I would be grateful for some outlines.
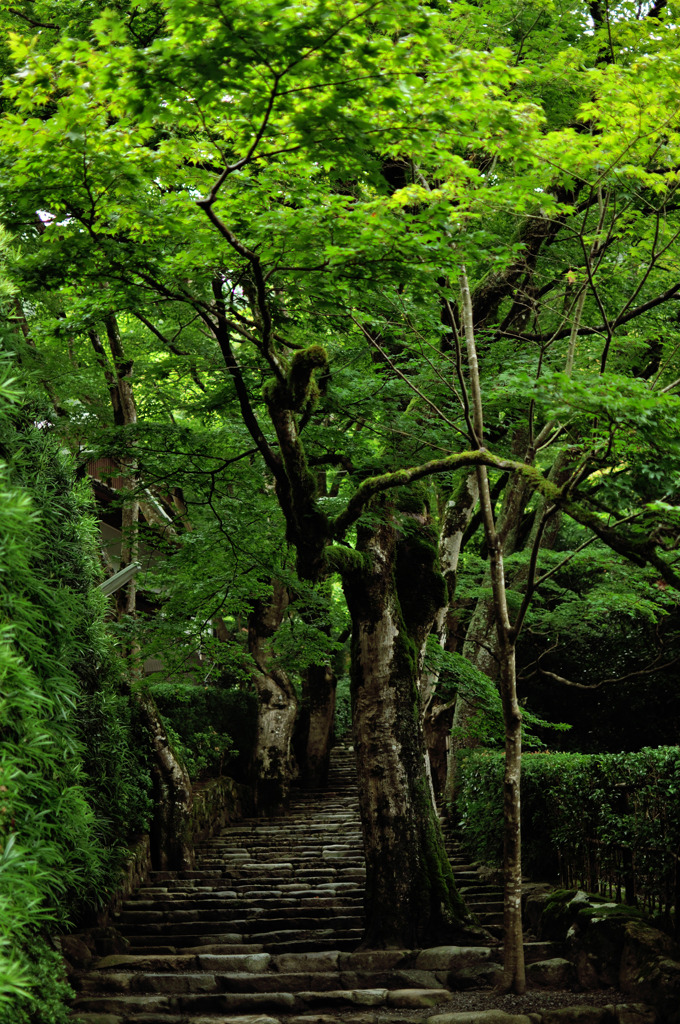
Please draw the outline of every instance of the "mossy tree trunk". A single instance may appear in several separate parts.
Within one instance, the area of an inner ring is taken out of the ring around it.
[[[189,826],[190,817],[193,805],[193,790],[188,774],[182,763],[178,761],[170,745],[162,719],[151,695],[143,689],[136,689],[133,695],[141,718],[150,739],[153,759],[153,773],[156,795],[156,803],[151,835],[152,851],[152,860],[156,868],[162,870],[184,870],[194,868],[194,855]]]
[[[271,641],[282,621],[289,602],[288,588],[281,581],[273,580],[271,598],[255,600],[248,621],[249,650],[255,664],[255,670],[252,675],[259,702],[256,738],[251,759],[251,772],[256,806],[259,812],[270,812],[286,805],[295,768],[292,752],[292,739],[297,710],[297,697],[293,686],[285,672],[276,662]]]
[[[310,471],[302,433],[328,382],[328,354],[318,345],[291,351],[277,335],[265,269],[258,254],[242,242],[215,211],[218,193],[229,172],[225,170],[206,197],[198,201],[213,227],[245,264],[255,286],[249,293],[258,352],[267,368],[268,379],[262,392],[277,444],[272,447],[260,423],[231,340],[231,327],[221,276],[213,280],[214,304],[197,312],[218,343],[233,384],[245,424],[274,481],[277,498],[286,521],[287,540],[295,547],[298,576],[319,583],[335,571],[341,576],[352,621],[352,693],[360,801],[367,870],[365,946],[412,947],[465,938],[471,920],[455,886],[425,774],[418,682],[424,645],[438,609],[445,603],[445,581],[435,570],[436,541],[418,529],[425,516],[415,516],[409,539],[401,537],[389,515],[373,529],[358,528],[358,542],[351,546],[344,540],[369,503],[383,492],[412,485],[426,476],[489,463],[502,471],[511,468],[506,461],[478,448],[415,466],[363,479],[353,490],[341,512],[331,519],[318,501],[316,476]]]
[[[358,552],[363,556],[362,565],[345,573],[344,588],[353,624],[351,681],[353,724],[358,773],[359,794],[367,872],[365,946],[371,948],[411,948],[462,939],[471,920],[456,889],[426,777],[418,679],[424,643],[436,612],[444,599],[444,580],[435,569],[436,548],[432,544],[401,536],[395,524],[388,518],[375,528],[358,530]]]

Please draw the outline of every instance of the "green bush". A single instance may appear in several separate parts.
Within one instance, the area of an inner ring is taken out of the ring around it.
[[[645,876],[647,889],[655,886],[659,894],[673,883],[674,857],[667,854],[680,851],[680,748],[666,747],[635,752],[597,755],[539,752],[524,754],[521,787],[523,868],[534,878],[557,876],[559,852],[573,864],[586,855],[589,842],[595,841],[603,852],[602,868],[607,869],[606,852],[620,846],[632,850],[637,876]],[[503,754],[484,750],[465,753],[460,762],[461,787],[457,803],[463,840],[475,857],[499,868],[503,860]]]
[[[192,683],[157,683],[149,683],[149,689],[163,718],[175,752],[184,760],[192,779],[218,775],[228,766],[231,774],[240,777],[244,771],[255,740],[258,706],[255,694],[244,690],[229,690],[213,685],[199,685]]]
[[[32,425],[43,416],[14,405],[6,384],[0,383],[0,509],[0,929],[0,1020],[19,1024],[61,1024],[69,1019],[65,1000],[70,991],[59,970],[60,960],[45,936],[68,926],[105,902],[116,884],[128,833],[146,827],[150,809],[150,777],[135,730],[127,700],[120,692],[120,668],[103,626],[105,600],[94,588],[98,575],[92,519],[87,513],[84,493],[74,485],[70,459],[61,452],[58,439]]]

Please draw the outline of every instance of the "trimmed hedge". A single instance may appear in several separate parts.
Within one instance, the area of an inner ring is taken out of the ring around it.
[[[619,846],[631,852],[636,877],[644,879],[644,889],[662,901],[675,884],[674,855],[680,852],[680,747],[665,747],[637,752],[593,755],[541,752],[524,754],[521,791],[523,864],[525,872],[535,879],[558,877],[560,856],[563,865],[582,863],[591,848],[612,851]],[[457,804],[461,820],[462,840],[476,858],[499,868],[503,863],[502,806],[503,754],[479,749],[462,756],[460,767],[461,788]]]

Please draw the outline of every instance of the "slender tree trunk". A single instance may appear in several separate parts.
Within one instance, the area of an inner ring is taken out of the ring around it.
[[[450,610],[455,597],[458,564],[464,535],[478,500],[478,489],[476,473],[462,473],[457,488],[445,506],[439,538],[439,557],[441,570],[447,586],[447,600],[437,612],[433,626],[433,633],[438,636],[440,645],[443,649],[449,649]],[[443,730],[435,726],[435,719],[441,719],[441,711],[435,701],[438,673],[426,670],[421,679],[421,698],[423,709],[423,723],[428,759],[428,767],[435,797],[446,787],[440,781],[441,772],[435,767],[447,759],[450,743],[445,742],[446,738]]]
[[[477,473],[482,517],[489,558],[495,620],[498,640],[500,689],[503,707],[505,735],[504,806],[504,961],[501,991],[523,994],[526,987],[523,941],[521,895],[521,843],[520,812],[521,746],[521,712],[517,701],[515,647],[517,633],[510,622],[503,557],[505,536],[497,529],[486,466],[478,466]],[[474,437],[478,445],[483,446],[483,415],[471,302],[467,277],[464,268],[461,275],[462,308],[472,396]],[[519,494],[515,499],[520,509],[524,503]],[[517,516],[512,522],[519,523]]]
[[[193,802],[192,785],[186,768],[176,757],[169,743],[162,719],[150,694],[138,685],[130,692],[139,709],[140,717],[148,732],[153,758],[153,766],[157,795],[152,832],[152,854],[155,865],[161,869],[181,870],[193,867],[194,858],[189,825]],[[104,322],[111,358],[107,356],[105,347],[96,331],[90,331],[91,343],[109,389],[114,422],[119,427],[134,425],[138,420],[131,380],[133,364],[125,356],[116,318],[111,313]],[[123,503],[122,521],[121,568],[136,560],[138,544],[137,538],[140,504],[135,492]],[[136,615],[136,584],[134,576],[116,595],[117,618]],[[133,642],[127,656],[130,678],[139,682],[140,669],[138,646]],[[136,492],[139,487],[135,459],[131,456],[125,464],[130,490]]]
[[[261,812],[269,812],[286,805],[294,772],[294,764],[291,745],[297,710],[297,699],[295,691],[286,674],[275,662],[271,647],[271,639],[280,625],[289,601],[288,590],[282,582],[274,581],[270,600],[255,600],[248,622],[249,649],[256,666],[252,678],[258,696],[259,706],[256,738],[251,761],[251,769],[256,807]]]
[[[467,629],[462,654],[468,661],[492,680],[498,680],[501,667],[501,658],[496,628],[497,611],[494,597],[479,597]],[[478,741],[475,737],[475,720],[479,710],[476,701],[464,692],[459,692],[456,700],[447,763],[447,774],[444,799],[448,806],[455,802],[457,763],[461,750],[475,746]],[[514,552],[517,544],[522,513],[530,496],[525,479],[517,473],[510,477],[505,490],[495,530],[506,555]],[[491,587],[490,569],[485,575],[484,586]],[[520,448],[522,439],[515,438],[515,449]]]
[[[353,724],[367,874],[366,891],[366,931],[363,945],[369,948],[409,948],[469,938],[470,917],[455,886],[426,779],[418,686],[419,664],[427,632],[444,598],[443,578],[434,570],[436,547],[420,542],[407,544],[388,520],[373,530],[359,529],[358,549],[364,556],[363,567],[345,572],[344,586],[353,626],[351,679]]]
[[[526,988],[522,920],[521,813],[520,791],[521,771],[521,713],[517,699],[515,641],[505,639],[502,646],[500,686],[504,710],[505,730],[505,755],[503,793],[504,819],[504,953],[502,990],[522,994]]]

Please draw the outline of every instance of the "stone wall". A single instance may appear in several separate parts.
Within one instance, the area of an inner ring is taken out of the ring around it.
[[[123,900],[140,885],[147,881],[152,866],[151,859],[150,838],[147,833],[138,837],[131,843],[125,863],[122,869],[118,888],[104,909],[98,912],[96,922],[101,927],[108,925],[112,916],[120,910]]]
[[[210,837],[215,834],[224,826],[243,817],[254,813],[252,789],[227,777],[219,777],[195,785],[191,830],[192,840],[194,844]]]
[[[253,812],[253,798],[251,788],[239,783],[228,777],[219,777],[194,785],[193,808],[189,826],[190,842],[195,844],[211,837],[227,824]],[[97,914],[97,925],[101,927],[109,925],[112,916],[119,911],[124,899],[139,886],[147,882],[152,866],[150,836],[146,834],[137,838],[132,844],[116,891],[105,908]]]

